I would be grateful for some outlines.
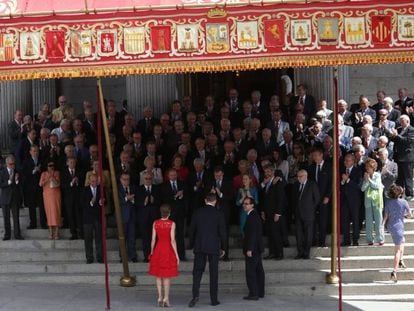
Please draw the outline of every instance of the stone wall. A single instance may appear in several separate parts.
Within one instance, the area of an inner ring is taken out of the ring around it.
[[[397,92],[400,87],[406,87],[409,91],[410,96],[412,96],[414,92],[414,64],[400,64],[378,65],[357,65],[349,66],[349,102],[354,103],[358,102],[358,98],[362,94],[368,97],[372,103],[376,103],[376,93],[379,89],[385,91],[387,95],[391,96],[394,100],[394,101],[398,99]]]

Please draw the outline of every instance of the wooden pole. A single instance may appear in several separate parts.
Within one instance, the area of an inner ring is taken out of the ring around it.
[[[126,247],[124,231],[120,206],[118,192],[118,188],[115,171],[110,140],[106,112],[103,97],[103,93],[102,88],[101,79],[97,77],[97,82],[99,93],[99,100],[105,139],[107,153],[109,165],[113,195],[114,204],[115,208],[115,212],[118,234],[120,252],[123,268],[123,275],[120,280],[120,285],[124,287],[132,287],[136,285],[136,278],[130,275],[128,263],[128,257]]]
[[[333,70],[333,80],[334,98],[333,113],[334,117],[333,128],[333,147],[332,184],[332,199],[331,203],[332,207],[332,222],[331,245],[331,271],[327,274],[326,279],[327,284],[336,284],[340,281],[337,274],[338,238],[338,210],[339,206],[338,202],[339,196],[338,197],[339,191],[338,173],[339,163],[339,152],[338,129],[338,114],[337,110],[338,92],[337,85],[338,67],[334,65]]]

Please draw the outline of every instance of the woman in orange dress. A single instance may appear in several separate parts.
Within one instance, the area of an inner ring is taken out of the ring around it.
[[[59,228],[61,224],[61,203],[60,180],[60,176],[59,172],[55,170],[53,161],[48,163],[47,171],[43,172],[40,178],[39,186],[43,188],[43,194],[44,206],[48,224],[49,228],[49,239],[59,239]]]
[[[172,277],[178,276],[178,270],[179,258],[176,245],[175,236],[175,230],[176,226],[174,222],[169,219],[171,209],[169,205],[164,204],[160,207],[161,215],[161,219],[155,221],[153,226],[150,261],[149,274],[156,277],[156,281],[158,293],[158,305],[161,307],[170,307],[169,299],[169,295],[171,280]],[[164,288],[164,296],[162,293]]]

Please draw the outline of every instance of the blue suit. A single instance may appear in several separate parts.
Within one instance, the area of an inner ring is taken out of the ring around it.
[[[122,222],[123,222],[128,255],[129,260],[134,260],[137,258],[136,249],[136,213],[137,211],[135,202],[137,195],[137,187],[134,185],[128,185],[129,194],[135,194],[135,200],[127,200],[125,188],[121,184],[118,187],[119,198],[121,210],[122,218]]]

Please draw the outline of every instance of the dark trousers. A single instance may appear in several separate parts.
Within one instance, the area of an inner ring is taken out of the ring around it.
[[[76,194],[64,194],[63,198],[63,202],[65,213],[65,215],[68,219],[68,223],[72,236],[77,237],[78,235],[78,230],[81,237],[83,234],[83,225],[82,212],[79,200],[79,194],[77,191]]]
[[[126,244],[128,256],[129,261],[130,260],[135,259],[137,258],[136,249],[136,226],[135,221],[132,220],[128,221],[130,222],[124,223],[124,231]]]
[[[138,209],[138,223],[142,241],[143,253],[145,259],[148,259],[148,257],[150,253],[151,248],[152,228],[153,223],[155,219],[155,217],[153,211],[152,211],[154,207],[150,206],[148,206]]]
[[[405,192],[406,196],[413,196],[413,163],[411,162],[397,162],[398,166],[398,173],[397,184],[405,188]]]
[[[223,249],[225,252],[225,258],[228,258],[229,254],[229,250],[230,226],[230,221],[231,213],[230,206],[227,205],[222,207],[219,206],[219,210],[224,214],[225,223],[226,227],[227,237],[226,235],[227,241],[227,247],[224,249]]]
[[[195,253],[193,271],[193,286],[192,290],[193,298],[199,297],[199,292],[201,280],[205,269],[207,258],[209,262],[210,284],[210,296],[211,302],[216,302],[218,299],[218,273],[219,255],[215,254]]]
[[[301,217],[296,217],[296,235],[298,255],[303,256],[309,256],[313,238],[313,232],[314,220],[303,220],[299,218]]]
[[[351,201],[347,198],[344,198],[341,202],[341,231],[343,235],[343,242],[346,244],[350,244],[350,224],[352,221],[352,230],[353,228],[352,241],[357,242],[360,236],[360,223],[359,216],[361,207],[360,204],[360,200],[355,201]]]
[[[42,195],[41,192],[39,197],[36,193],[37,199],[26,203],[29,210],[30,224],[31,227],[37,227],[37,214],[36,209],[38,206],[39,210],[40,225],[41,227],[45,227],[47,226],[46,215],[45,213]]]
[[[185,251],[185,243],[184,238],[185,240],[184,232],[185,220],[184,216],[180,215],[176,215],[170,218],[175,222],[176,226],[176,236],[177,250],[180,260],[182,260],[186,258]]]
[[[10,214],[10,210],[12,214],[13,222],[14,236],[16,237],[20,236],[21,232],[20,233],[19,213],[20,205],[15,202],[12,201],[11,204],[3,205],[2,205],[4,224],[5,232],[4,236],[10,238],[11,236],[11,229]]]
[[[253,253],[252,257],[245,256],[245,269],[247,286],[249,291],[249,296],[264,297],[265,293],[265,276],[262,261],[261,255]]]
[[[268,240],[269,254],[274,255],[278,257],[283,257],[283,251],[282,228],[282,217],[280,217],[278,222],[275,223],[273,217],[267,217],[265,223],[265,229]]]
[[[315,235],[318,234],[315,237],[317,244],[321,245],[325,245],[326,241],[327,230],[329,221],[330,207],[330,203],[326,204],[322,204],[321,202],[317,208],[318,213],[316,217],[316,221],[317,223],[314,229],[318,228],[318,232],[314,231]]]
[[[96,261],[103,261],[103,255],[102,232],[102,226],[100,220],[94,220],[92,224],[84,224],[84,234],[85,254],[87,260],[92,260],[92,262],[94,258],[93,253],[93,237],[95,240]]]

